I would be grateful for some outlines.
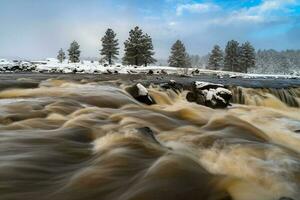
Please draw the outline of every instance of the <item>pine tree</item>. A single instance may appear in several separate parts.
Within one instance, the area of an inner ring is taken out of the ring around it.
[[[143,59],[144,59],[142,54],[143,50],[143,44],[142,46],[143,40],[143,33],[141,29],[137,26],[129,32],[129,38],[125,41],[124,45],[125,47],[124,52],[125,50],[125,54],[123,58],[123,63],[126,64],[131,65],[135,65],[139,66],[143,64]]]
[[[239,66],[239,54],[240,50],[238,41],[232,40],[227,43],[225,51],[224,68],[225,71],[240,71]]]
[[[80,62],[80,55],[81,51],[79,49],[80,46],[79,45],[76,41],[74,41],[70,44],[70,48],[68,49],[69,55],[69,62],[73,63],[77,63]]]
[[[173,45],[171,48],[171,54],[168,61],[169,65],[169,66],[174,67],[179,67],[181,68],[190,67],[191,65],[190,59],[186,51],[184,44],[179,40],[177,40]]]
[[[223,54],[221,49],[220,46],[216,45],[215,45],[211,53],[208,61],[208,65],[207,68],[213,70],[220,70],[222,68],[223,60]]]
[[[125,41],[124,46],[125,44],[125,54],[123,58],[123,62],[124,64],[135,65],[139,66],[144,64],[146,66],[149,64],[156,62],[156,61],[153,57],[154,54],[152,41],[151,37],[147,34],[143,34],[143,32],[139,27],[135,27],[134,29],[129,32],[129,38]]]
[[[63,50],[63,49],[60,49],[58,53],[57,58],[61,64],[66,58],[65,53]]]
[[[240,66],[242,70],[242,72],[247,73],[248,69],[254,67],[255,65],[255,50],[253,46],[248,42],[242,44],[241,48],[240,57]]]
[[[155,54],[153,50],[153,46],[151,37],[147,34],[143,35],[142,43],[143,49],[143,53],[142,51],[144,65],[147,66],[148,64],[155,63],[157,60],[153,58],[154,53]]]
[[[101,55],[103,55],[105,60],[111,65],[114,59],[118,59],[117,58],[116,56],[119,55],[119,50],[118,46],[119,44],[117,38],[116,40],[116,35],[112,29],[107,29],[107,30],[104,37],[101,39],[102,43]]]

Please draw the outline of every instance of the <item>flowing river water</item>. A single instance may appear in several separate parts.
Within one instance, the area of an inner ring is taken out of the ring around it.
[[[214,109],[187,102],[185,98],[186,92],[178,94],[170,90],[163,90],[158,87],[150,87],[149,92],[158,104],[149,106],[141,104],[125,92],[126,85],[105,82],[85,83],[57,80],[46,80],[41,82],[37,88],[25,89],[9,89],[0,91],[0,200],[142,200],[276,200],[285,197],[300,199],[300,111],[299,106],[300,88],[281,91],[272,91],[265,89],[233,88],[233,105],[226,109]]]

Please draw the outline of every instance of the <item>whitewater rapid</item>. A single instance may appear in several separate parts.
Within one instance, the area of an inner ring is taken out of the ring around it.
[[[37,88],[29,89],[7,89],[0,92],[0,200],[17,200],[21,199],[40,200],[96,200],[163,200],[167,199],[182,200],[230,200],[277,200],[282,197],[289,197],[297,200],[300,196],[300,111],[298,107],[300,90],[293,88],[293,98],[281,97],[270,90],[242,88],[233,89],[233,105],[226,109],[213,109],[188,102],[185,98],[186,90],[178,94],[171,90],[164,90],[155,86],[149,87],[149,93],[157,104],[149,106],[139,103],[126,92],[127,85],[110,82],[75,82],[49,79],[41,82]]]

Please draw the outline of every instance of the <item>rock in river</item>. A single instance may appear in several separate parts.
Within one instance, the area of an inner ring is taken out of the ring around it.
[[[138,101],[145,104],[150,105],[155,104],[154,98],[153,100],[149,94],[148,90],[140,83],[139,83],[127,88],[126,87],[126,91],[133,97]]]
[[[230,100],[232,96],[232,94],[230,90],[226,89],[224,85],[205,82],[195,81],[197,82],[194,82],[192,87],[192,91],[189,92],[186,97],[188,101],[192,102],[196,102],[198,104],[206,106],[213,108],[225,108],[230,105]]]
[[[177,93],[181,92],[183,89],[183,84],[179,83],[178,83],[174,80],[170,80],[169,82],[161,84],[160,86],[165,89],[171,89]]]

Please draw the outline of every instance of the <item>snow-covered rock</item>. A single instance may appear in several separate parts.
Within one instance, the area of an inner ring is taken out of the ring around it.
[[[226,108],[229,104],[230,106],[230,100],[232,96],[232,94],[230,90],[226,89],[224,85],[211,83],[207,82],[201,82],[197,81],[193,83],[192,91],[187,94],[187,100],[191,102],[195,102],[198,104],[207,106],[213,108]]]
[[[8,70],[13,67],[13,63],[5,59],[0,59],[0,71],[4,71]]]
[[[194,87],[198,89],[202,89],[201,90],[208,88],[213,88],[224,87],[223,85],[219,84],[212,83],[199,81],[195,81],[194,83]]]
[[[140,96],[144,96],[148,95],[148,91],[142,84],[138,83],[136,86],[138,89],[138,95]]]
[[[155,102],[151,97],[149,94],[149,93],[145,86],[144,86],[140,83],[139,83],[127,88],[126,87],[126,91],[133,97],[138,101],[145,104],[150,105],[155,104]]]
[[[5,59],[0,59],[0,65],[1,65],[11,64],[12,63],[7,60]]]

